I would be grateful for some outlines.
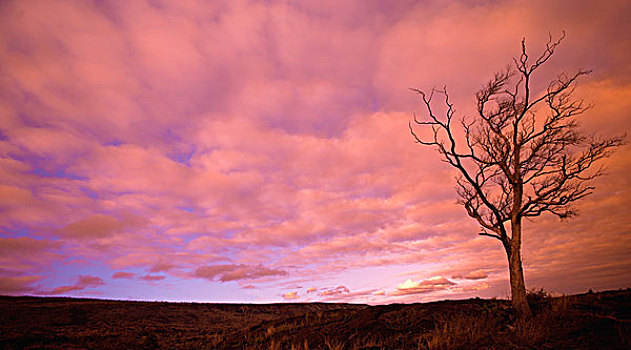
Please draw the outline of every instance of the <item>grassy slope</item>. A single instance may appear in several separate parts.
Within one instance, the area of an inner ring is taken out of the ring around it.
[[[631,290],[623,290],[552,298],[541,292],[530,295],[535,317],[526,321],[518,321],[506,301],[476,299],[404,305],[398,304],[375,306],[321,303],[256,305],[133,302],[62,298],[0,297],[0,348],[116,348],[303,349],[412,349],[469,348],[473,349],[548,348],[620,349],[631,348]]]

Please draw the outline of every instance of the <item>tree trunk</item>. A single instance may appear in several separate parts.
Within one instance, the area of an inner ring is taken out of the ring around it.
[[[526,297],[526,289],[522,265],[520,247],[512,247],[511,252],[507,251],[509,266],[510,277],[511,295],[512,306],[516,310],[518,317],[524,318],[525,317],[529,317],[531,313]]]

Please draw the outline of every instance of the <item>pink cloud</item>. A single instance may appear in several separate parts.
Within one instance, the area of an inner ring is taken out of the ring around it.
[[[118,230],[122,228],[122,225],[120,221],[114,217],[101,214],[97,214],[88,218],[71,223],[62,230],[64,236],[71,238],[85,238],[89,239],[94,238],[101,238],[112,235]]]
[[[323,301],[330,302],[364,302],[362,303],[370,302],[374,302],[377,298],[382,295],[375,289],[367,289],[352,291],[346,287],[342,286],[334,288],[326,288],[323,292],[319,294]]]
[[[117,279],[130,279],[134,277],[136,275],[133,273],[121,271],[118,271],[112,275],[112,278]]]
[[[464,286],[460,286],[452,288],[452,291],[463,292],[478,292],[489,288],[489,285],[485,282],[481,282],[483,283]]]
[[[177,266],[173,264],[165,262],[157,262],[150,270],[150,272],[167,272]]]
[[[420,101],[406,88],[449,85],[460,116],[470,112],[473,92],[518,52],[520,39],[526,35],[529,47],[540,50],[548,35],[566,29],[568,37],[550,64],[550,75],[579,67],[596,68],[576,91],[597,104],[582,120],[587,129],[609,133],[629,131],[627,112],[631,106],[629,42],[628,4],[537,0],[525,3],[409,2],[322,1],[301,3],[260,3],[236,1],[221,5],[194,1],[166,3],[159,7],[139,1],[125,6],[109,3],[81,3],[9,2],[3,4],[0,45],[3,87],[0,100],[0,216],[3,224],[0,241],[0,265],[22,275],[7,277],[6,284],[31,288],[27,276],[42,276],[42,283],[54,285],[59,271],[50,270],[60,261],[77,271],[97,265],[116,270],[138,269],[201,284],[254,280],[261,292],[278,298],[287,283],[310,277],[300,285],[344,285],[353,291],[329,296],[364,301],[363,290],[389,290],[398,280],[376,278],[369,287],[353,273],[358,269],[399,268],[406,279],[433,275],[462,277],[458,285],[444,289],[419,282],[418,290],[435,288],[435,295],[471,287],[481,278],[490,287],[478,292],[492,293],[506,287],[505,256],[496,242],[477,236],[478,227],[456,203],[452,169],[440,162],[434,151],[414,146],[406,126]],[[529,224],[524,244],[526,279],[541,284],[578,289],[598,286],[621,287],[629,281],[628,234],[630,152],[625,148],[609,162],[611,176],[597,183],[597,193],[580,204],[583,216],[566,225],[545,218]],[[65,292],[79,291],[78,285],[68,285]],[[572,280],[567,271],[582,271]]]
[[[158,281],[164,280],[167,277],[163,275],[148,275],[150,274],[139,277],[141,280],[153,282]]]
[[[103,280],[101,278],[93,276],[87,275],[81,275],[83,276],[79,276],[77,285],[88,287],[89,286],[96,286],[104,284]]]
[[[41,266],[48,266],[54,261],[58,260],[60,256],[57,252],[62,246],[60,242],[43,239],[36,239],[29,237],[5,238],[0,236],[0,266],[6,269],[18,271],[29,271],[36,270]]]
[[[28,293],[34,291],[35,289],[34,283],[41,280],[42,276],[34,275],[26,275],[19,271],[11,270],[0,268],[0,294],[7,295],[18,295]]]
[[[105,282],[100,278],[95,276],[85,275],[80,275],[74,285],[70,285],[57,287],[49,291],[38,291],[38,294],[47,295],[54,295],[67,294],[72,292],[79,291],[83,290],[87,288],[93,288],[105,285]]]
[[[52,249],[58,246],[58,243],[47,240],[39,240],[29,237],[7,238],[2,237],[0,240],[0,252],[2,256],[7,256],[13,254],[27,255]]]
[[[282,270],[268,268],[260,265],[256,266],[225,264],[223,265],[212,265],[200,266],[194,271],[193,276],[195,277],[207,279],[212,281],[216,279],[222,282],[224,282],[247,279],[247,280],[260,278],[267,276],[278,276],[287,274],[287,272]]]
[[[350,291],[347,287],[343,286],[337,286],[339,287],[326,289],[319,293],[319,296],[324,297],[335,295],[343,294],[345,293],[349,293]]]
[[[7,295],[18,294],[22,294],[27,293],[34,290],[33,283],[37,281],[42,278],[39,276],[0,276],[0,293]]]
[[[28,205],[36,201],[34,197],[33,197],[31,192],[27,189],[12,186],[0,185],[0,203],[0,207],[7,208],[18,206]]]
[[[459,275],[455,275],[451,277],[454,279],[462,279],[475,280],[484,279],[488,277],[487,273],[483,271],[472,271],[463,276]]]

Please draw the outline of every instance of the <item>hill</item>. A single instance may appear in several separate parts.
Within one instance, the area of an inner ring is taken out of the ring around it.
[[[623,290],[581,294],[554,298],[542,291],[529,294],[534,316],[528,320],[516,319],[507,301],[475,299],[417,304],[397,304],[374,306],[350,304],[303,303],[262,305],[112,301],[92,299],[24,297],[0,297],[0,349],[45,348],[153,349],[158,348],[225,349],[443,349],[456,348],[479,349],[517,349],[526,348],[559,349],[631,349],[631,289]]]

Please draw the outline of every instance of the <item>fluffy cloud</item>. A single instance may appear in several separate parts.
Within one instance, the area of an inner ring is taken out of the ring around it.
[[[55,248],[59,244],[48,240],[40,240],[29,237],[8,238],[2,237],[0,240],[0,252],[2,256],[8,256],[12,254],[27,255],[34,254]]]
[[[403,283],[397,285],[396,290],[394,293],[396,295],[402,295],[411,294],[426,293],[446,289],[457,284],[441,276],[437,276],[421,281],[412,281],[410,278]]]
[[[347,293],[351,292],[350,291],[347,287],[343,286],[339,286],[334,288],[329,288],[322,291],[319,294],[320,297],[325,297],[342,294]]]
[[[61,243],[55,241],[44,239],[37,239],[29,237],[24,237],[10,238],[0,237],[0,268],[18,271],[30,271],[38,266],[50,264],[53,261],[58,260],[60,256],[57,252],[61,247]]]
[[[286,300],[294,300],[300,298],[300,297],[297,293],[297,291],[294,291],[283,294],[282,297]]]
[[[110,236],[125,228],[125,224],[115,217],[101,214],[97,214],[87,218],[71,223],[61,230],[61,235],[68,238],[83,239],[87,239],[102,238]]]
[[[256,279],[267,276],[278,276],[287,274],[287,272],[282,270],[268,268],[260,265],[256,266],[242,265],[224,264],[222,265],[211,265],[201,266],[196,269],[193,274],[194,277],[202,278],[213,281],[213,280],[217,280],[224,282],[239,280],[247,280]]]
[[[582,118],[587,130],[611,133],[629,131],[631,61],[629,51],[628,2],[556,1],[537,0],[523,3],[500,1],[473,4],[465,1],[325,2],[177,2],[160,4],[140,1],[131,4],[3,1],[0,25],[0,79],[7,82],[0,91],[0,267],[21,273],[4,277],[7,289],[31,288],[41,275],[44,289],[53,289],[58,262],[78,272],[85,268],[140,269],[153,279],[153,293],[162,293],[156,276],[167,276],[193,283],[224,282],[251,283],[277,298],[285,283],[308,278],[309,285],[344,285],[353,290],[326,297],[363,297],[364,280],[353,275],[357,269],[396,267],[418,277],[415,271],[461,279],[462,288],[482,279],[490,286],[484,293],[501,292],[506,285],[505,258],[497,242],[476,236],[477,226],[455,202],[453,171],[441,162],[433,150],[415,146],[406,127],[420,101],[406,88],[448,85],[460,116],[472,111],[472,93],[518,52],[520,39],[526,36],[529,48],[539,52],[549,34],[565,29],[569,35],[549,64],[550,72],[535,82],[540,87],[557,72],[584,67],[596,69],[576,91],[597,105]],[[625,150],[611,160],[610,175],[580,207],[585,217],[563,225],[543,217],[528,225],[523,248],[526,276],[543,285],[615,288],[630,279],[628,224],[630,158]],[[445,285],[412,281],[394,293],[429,290],[453,292]],[[397,280],[374,280],[376,291],[396,285]],[[583,271],[580,277],[570,279],[567,271]],[[112,278],[132,278],[119,270]],[[77,293],[77,285],[61,287]]]
[[[17,295],[31,292],[36,288],[33,284],[41,279],[41,276],[33,275],[26,275],[19,271],[0,268],[0,293],[4,295]]]

